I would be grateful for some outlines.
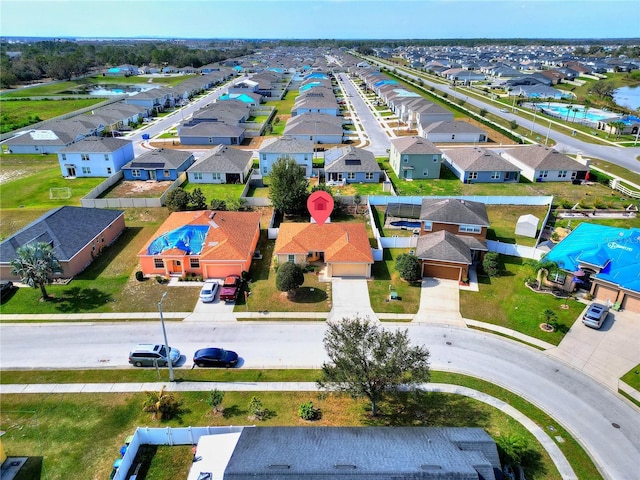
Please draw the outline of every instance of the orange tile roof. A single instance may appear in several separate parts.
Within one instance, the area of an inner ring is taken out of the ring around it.
[[[147,255],[147,250],[150,244],[157,238],[171,231],[187,225],[209,225],[201,253],[197,256],[202,260],[216,261],[221,260],[245,260],[252,251],[254,237],[259,229],[260,212],[234,212],[205,210],[200,211],[176,212],[172,213],[145,245],[138,255],[143,256]],[[160,255],[185,255],[181,250],[173,248],[165,251]]]
[[[373,258],[365,225],[361,223],[334,223],[321,225],[309,223],[284,223],[280,225],[274,251],[275,254],[306,254],[310,252],[324,252],[325,262],[348,262],[373,263]]]

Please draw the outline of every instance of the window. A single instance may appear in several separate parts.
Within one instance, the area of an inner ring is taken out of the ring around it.
[[[61,154],[61,157],[62,161],[66,161],[67,157],[66,159],[66,154]]]
[[[404,155],[403,158],[403,163],[408,163],[408,161],[409,159],[407,155]]]
[[[265,176],[268,172],[268,168],[269,167],[265,166],[263,168],[263,174],[265,174]]]
[[[429,172],[427,168],[426,168],[424,169],[423,170],[423,176],[426,177],[428,176]]]
[[[82,173],[86,175],[89,174],[91,174],[91,170],[90,167],[82,167]]]
[[[154,267],[157,269],[163,269],[164,267],[164,263],[162,258],[154,258]]]
[[[110,161],[109,155],[107,154],[105,154],[104,157],[105,161]]]
[[[577,178],[577,171],[572,171],[571,174],[571,179],[573,180]]]
[[[372,172],[366,172],[365,175],[365,179],[368,180],[373,180],[374,178],[374,173]]]
[[[350,180],[355,180],[356,174],[353,172],[348,172],[347,175],[347,179]]]
[[[565,274],[561,272],[557,272],[553,273],[549,273],[547,277],[548,280],[554,283],[564,285],[566,278],[566,274]]]
[[[196,172],[194,173],[193,174],[193,178],[196,180],[202,180],[203,176],[201,172]]]
[[[546,170],[544,170],[540,172],[540,177],[543,178],[547,178],[548,174],[548,171]]]
[[[455,138],[455,134],[452,134],[452,135],[451,139],[454,140]]]
[[[473,180],[478,178],[478,172],[469,172],[468,178],[469,180]]]
[[[90,157],[89,159],[89,154],[85,153],[82,153],[81,156],[81,160],[84,161],[89,161]]]
[[[432,229],[432,222],[430,221],[424,221],[423,223],[425,232],[426,231],[431,231]]]
[[[208,138],[208,143],[211,143],[209,144],[213,143],[213,138],[211,137]]]
[[[266,161],[267,157],[266,159],[266,154],[262,154],[262,160],[265,161]]]
[[[437,163],[439,161],[439,157],[436,155],[434,155],[433,158],[434,163]]]
[[[472,225],[464,225],[464,224],[459,226],[459,232],[470,233],[481,233],[481,228],[480,226]]]
[[[501,176],[501,172],[497,171],[493,171],[495,172],[492,172],[491,179],[499,179]]]
[[[222,178],[222,174],[219,172],[216,172],[212,173],[212,179],[215,180],[221,180]]]
[[[200,267],[199,258],[190,258],[190,268],[195,269],[199,269]]]
[[[295,263],[295,255],[291,254],[290,253],[287,257],[287,261],[290,262]]]
[[[131,176],[135,178],[137,178],[141,177],[141,170],[137,169],[132,169],[131,172]]]
[[[112,174],[112,169],[111,167],[107,167],[107,174],[110,175]]]
[[[566,178],[567,174],[567,171],[565,170],[560,170],[558,173],[558,178]]]

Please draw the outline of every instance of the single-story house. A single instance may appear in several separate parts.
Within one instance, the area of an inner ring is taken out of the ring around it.
[[[17,257],[16,251],[20,247],[33,242],[44,242],[50,245],[63,270],[53,276],[59,278],[72,278],[80,273],[107,247],[112,244],[125,229],[124,212],[118,210],[64,206],[49,211],[0,243],[0,278],[4,280],[17,280],[15,276],[11,275],[12,268],[10,262]]]
[[[321,225],[314,223],[281,223],[274,249],[274,256],[279,264],[290,261],[300,265],[305,265],[316,262],[321,262],[325,264],[327,269],[326,273],[327,277],[370,277],[373,258],[365,225],[361,223],[344,223],[326,223]]]
[[[304,169],[306,177],[311,177],[312,173],[314,152],[314,145],[313,141],[305,139],[299,139],[292,137],[285,136],[271,139],[268,138],[263,141],[259,150],[259,155],[260,171],[262,175],[269,175],[273,165],[278,159],[286,157],[293,159],[300,167]]]
[[[327,182],[339,182],[354,183],[358,182],[373,183],[377,183],[381,181],[382,171],[375,158],[375,156],[372,152],[359,148],[350,146],[348,147],[334,147],[325,152],[325,176]]]
[[[67,145],[87,137],[99,135],[104,129],[104,125],[91,120],[91,118],[85,115],[81,121],[78,117],[65,120],[54,121],[50,121],[43,123],[36,129],[30,129],[18,132],[12,137],[2,142],[2,148],[12,153],[25,154],[45,154],[56,153]]]
[[[178,212],[172,213],[138,254],[142,270],[145,275],[179,276],[183,277],[190,274],[211,278],[223,278],[229,275],[241,275],[243,271],[248,271],[257,246],[260,230],[260,212],[238,212],[205,210]]]
[[[195,454],[203,460],[197,464],[197,472],[212,471],[212,478],[248,480],[258,477],[265,480],[279,480],[283,478],[348,480],[371,479],[419,479],[428,480],[443,479],[495,480],[502,477],[497,447],[493,439],[482,428],[382,427],[268,427],[243,427],[240,433],[224,434],[229,445],[224,445],[213,436],[201,437]],[[210,456],[223,451],[218,462],[210,463]],[[210,448],[201,448],[209,438],[212,442]]]
[[[453,121],[447,121],[431,123],[426,124],[422,123],[418,123],[418,134],[426,138],[430,141],[436,143],[476,143],[488,141],[488,135],[486,131],[468,122],[455,120]]]
[[[208,121],[189,126],[183,125],[179,130],[180,143],[184,145],[239,145],[244,141],[245,135],[245,127],[239,126],[231,125],[221,121]]]
[[[491,150],[480,147],[466,147],[460,148],[443,149],[442,157],[444,162],[451,171],[464,183],[489,183],[518,182],[520,178],[520,171],[511,163],[507,161],[497,153]]]
[[[343,140],[344,129],[342,117],[319,113],[305,113],[288,119],[283,134],[300,140],[309,140],[317,144],[341,144]]]
[[[155,180],[162,181],[171,180],[176,180],[180,174],[188,169],[195,161],[195,157],[191,152],[161,148],[149,151],[129,162],[122,167],[125,180]]]
[[[187,171],[188,180],[191,183],[211,184],[209,183],[230,184],[245,183],[252,166],[252,152],[238,149],[224,145],[218,145],[210,154],[194,163]]]
[[[399,179],[424,179],[428,178],[432,179],[440,177],[440,167],[442,160],[442,151],[425,138],[417,136],[412,136],[408,137],[400,137],[391,140],[389,163]]]
[[[618,304],[624,310],[640,313],[640,241],[640,229],[634,228],[626,229],[582,222],[543,258],[556,263],[561,268],[563,273],[549,276],[547,280],[569,292],[577,288],[588,290],[597,301],[611,305]]]
[[[501,156],[520,169],[522,176],[533,182],[565,181],[580,180],[585,179],[586,175],[589,170],[588,166],[583,164],[552,148],[541,145],[530,145],[521,147],[505,149],[501,152]]]
[[[121,170],[124,165],[134,159],[134,151],[132,142],[121,138],[92,136],[64,147],[57,154],[63,177],[108,177]]]

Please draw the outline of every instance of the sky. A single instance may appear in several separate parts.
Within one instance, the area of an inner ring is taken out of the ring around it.
[[[101,38],[108,37],[302,39],[409,39],[506,38],[640,38],[640,0],[318,0],[47,0],[0,0],[0,36],[76,37]]]

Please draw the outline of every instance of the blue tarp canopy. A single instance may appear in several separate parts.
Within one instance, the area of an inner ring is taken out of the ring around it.
[[[175,249],[181,250],[187,255],[197,255],[201,253],[209,226],[205,225],[197,225],[193,226],[189,225],[165,233],[153,240],[146,251],[150,255],[158,255],[168,250]]]
[[[587,223],[582,223],[546,255],[545,259],[556,262],[560,268],[569,272],[575,272],[583,265],[587,264],[602,269],[591,277],[617,285],[622,288],[640,292],[640,228],[625,229]]]

